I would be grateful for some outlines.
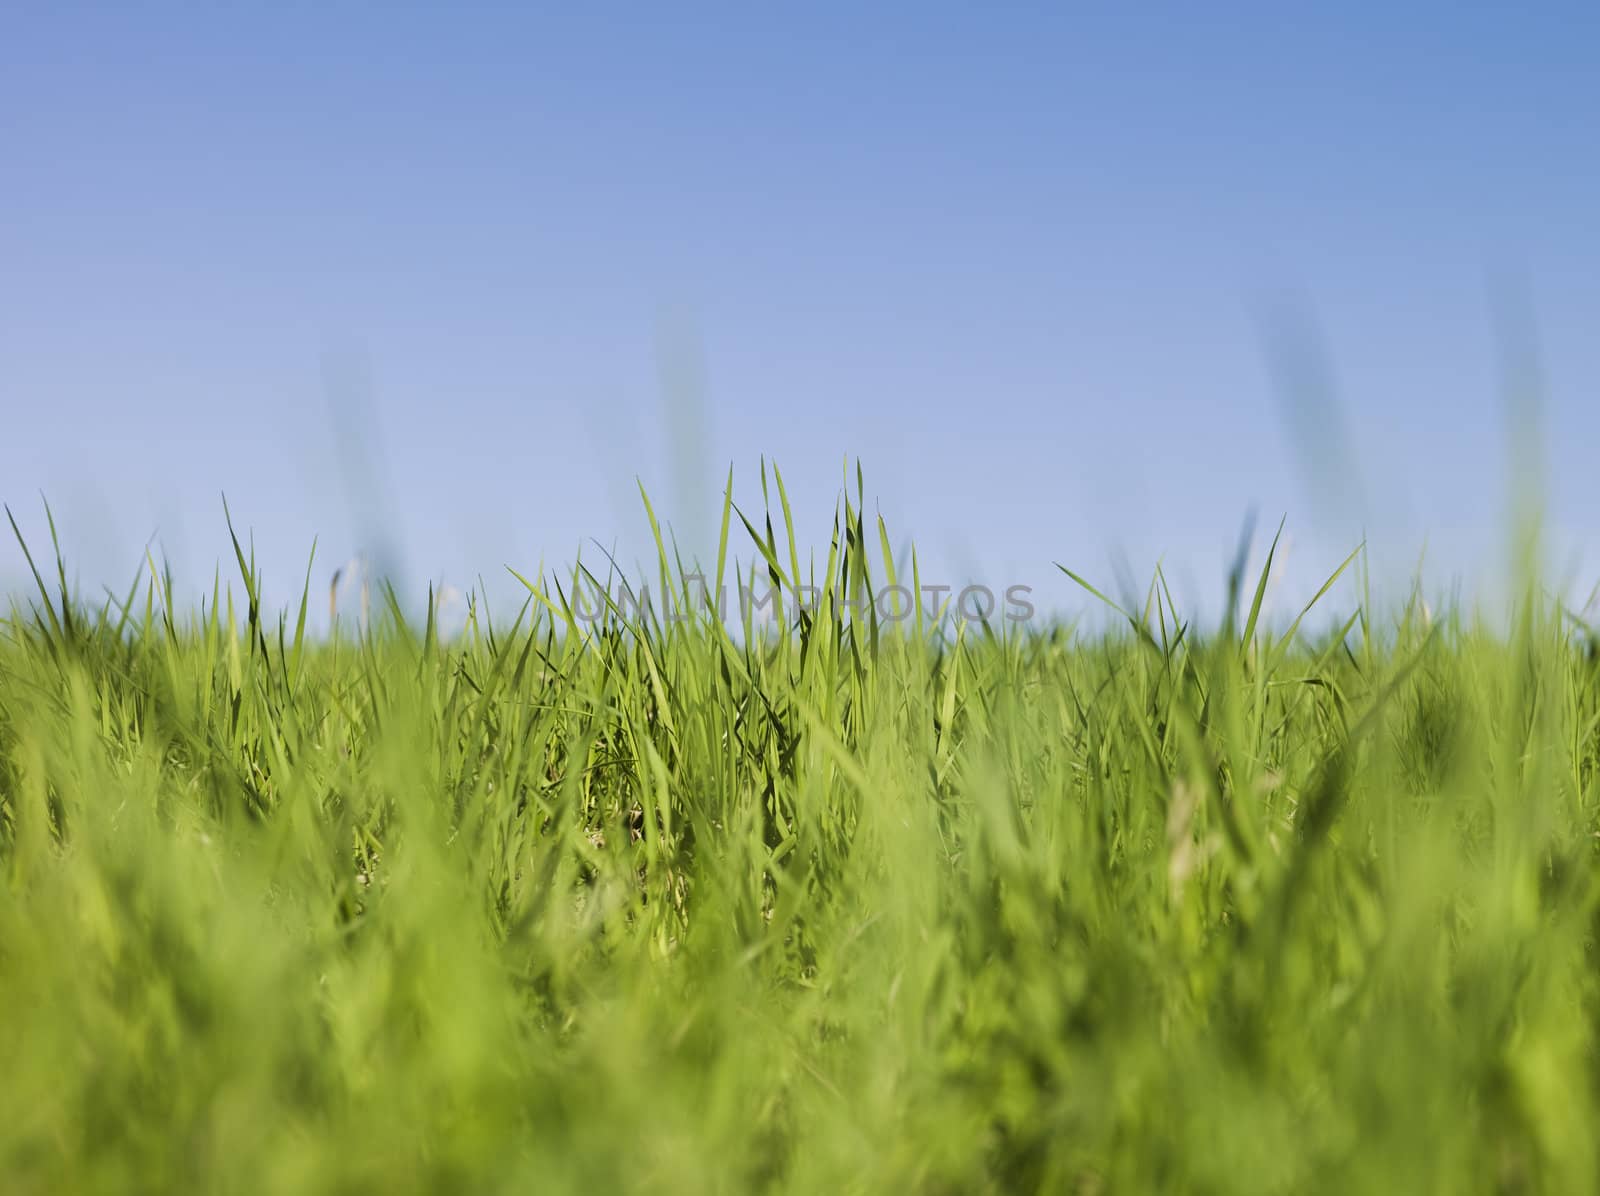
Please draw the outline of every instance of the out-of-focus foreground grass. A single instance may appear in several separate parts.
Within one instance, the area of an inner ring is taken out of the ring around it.
[[[0,643],[0,1183],[6,1191],[1355,1192],[1594,1191],[1597,1184],[1596,746],[1600,669],[1574,621],[1535,598],[1498,630],[1413,606],[1269,632],[1252,616],[1204,633],[1185,625],[1161,583],[1112,633],[854,618],[835,600],[776,630],[615,610],[590,623],[542,581],[514,622],[475,614],[453,642],[379,607],[370,630],[313,641],[301,611],[261,612],[248,550],[238,580],[194,613],[175,609],[159,576],[99,610],[69,600],[52,579],[13,612]],[[826,563],[805,573],[826,594],[894,581],[880,533],[846,500]],[[716,581],[727,569],[729,531],[759,551],[748,585],[801,574],[793,535],[726,513]],[[670,551],[662,551],[664,583],[694,592]]]

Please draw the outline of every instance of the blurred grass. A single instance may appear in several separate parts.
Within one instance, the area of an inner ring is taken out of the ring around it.
[[[239,576],[194,611],[178,610],[159,568],[96,610],[71,596],[64,565],[11,613],[0,648],[0,1185],[8,1192],[116,1191],[1579,1192],[1596,1188],[1596,766],[1600,660],[1592,633],[1529,587],[1506,629],[1412,604],[1270,630],[1258,616],[1265,577],[1234,582],[1246,619],[1203,634],[1177,610],[1160,577],[1111,633],[854,617],[836,600],[774,628],[660,615],[660,585],[694,608],[699,591],[650,514],[661,554],[655,614],[621,606],[588,623],[570,605],[585,572],[531,582],[523,610],[496,623],[479,603],[451,643],[375,594],[372,624],[314,641],[299,610],[266,612],[248,546],[233,540]],[[779,517],[725,505],[714,577],[731,583],[741,534],[757,555],[746,586],[802,581],[798,541],[777,476]],[[896,580],[856,492],[842,500],[824,564],[802,580],[846,597]],[[1338,602],[1348,579],[1336,574],[1319,601]]]

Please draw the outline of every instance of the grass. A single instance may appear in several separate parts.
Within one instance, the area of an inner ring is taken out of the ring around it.
[[[235,538],[239,577],[192,612],[177,609],[160,570],[97,609],[71,597],[64,565],[12,614],[0,645],[0,1162],[5,1191],[1202,1192],[1593,1192],[1597,1176],[1596,766],[1600,668],[1587,631],[1532,590],[1503,630],[1420,605],[1269,631],[1247,583],[1235,619],[1203,632],[1184,620],[1161,581],[1108,632],[852,616],[837,599],[769,629],[618,608],[588,623],[570,606],[574,580],[531,579],[527,605],[497,625],[480,606],[451,642],[375,594],[372,626],[317,639],[306,631],[312,592],[282,617],[262,610],[251,553]],[[862,519],[859,493],[843,500],[824,563],[804,576],[835,596],[894,580],[885,534]],[[803,567],[779,484],[779,519],[726,506],[714,581],[729,577],[732,540],[755,548],[746,584],[794,583]],[[694,605],[695,587],[659,532],[659,587]],[[1359,561],[1320,597],[1325,606],[1359,586]]]

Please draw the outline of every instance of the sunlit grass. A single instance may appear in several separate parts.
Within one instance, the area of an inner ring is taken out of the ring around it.
[[[382,587],[327,640],[307,632],[312,575],[296,610],[266,612],[247,542],[232,541],[238,576],[187,611],[155,564],[127,593],[94,609],[70,596],[64,564],[12,613],[0,653],[0,1173],[5,1191],[1353,1192],[1592,1191],[1596,1188],[1596,765],[1600,667],[1588,632],[1533,589],[1503,630],[1414,603],[1385,613],[1361,598],[1359,553],[1328,580],[1313,618],[1270,630],[1260,612],[1270,570],[1243,579],[1220,628],[1188,623],[1159,576],[1109,633],[923,617],[891,624],[829,602],[772,625],[615,607],[591,622],[571,606],[584,574],[529,579],[527,604],[497,621],[469,595],[465,630],[447,642]],[[834,596],[895,581],[887,534],[847,495],[815,569],[809,570],[777,477],[766,509],[726,506],[710,585],[732,585],[736,543],[755,553],[747,586],[811,584]],[[651,512],[661,572],[648,583],[695,608],[697,589]]]

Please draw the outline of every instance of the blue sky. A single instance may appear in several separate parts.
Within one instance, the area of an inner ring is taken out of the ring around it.
[[[1289,519],[1291,597],[1367,533],[1380,562],[1404,570],[1427,543],[1437,578],[1492,573],[1505,539],[1509,384],[1538,380],[1546,498],[1561,565],[1582,560],[1596,495],[1588,464],[1600,430],[1600,224],[1596,10],[1364,5],[1133,9],[969,5],[576,7],[401,5],[7,5],[0,24],[0,494],[37,538],[45,492],[84,590],[129,578],[153,534],[183,579],[206,582],[228,549],[219,493],[253,535],[278,601],[295,590],[314,534],[323,576],[384,529],[411,584],[568,562],[591,536],[633,558],[648,544],[635,476],[691,542],[710,524],[727,465],[752,503],[762,454],[783,464],[809,535],[822,548],[845,456],[864,461],[870,500],[941,575],[1029,585],[1072,608],[1053,559],[1106,578],[1120,556],[1141,574],[1161,555],[1194,600],[1214,600],[1245,511]],[[0,583],[20,582],[20,553],[0,544]]]

